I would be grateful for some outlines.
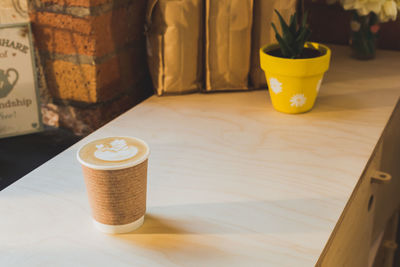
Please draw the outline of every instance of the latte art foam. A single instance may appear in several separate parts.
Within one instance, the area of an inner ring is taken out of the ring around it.
[[[119,161],[128,159],[136,155],[138,151],[137,147],[132,146],[128,146],[125,140],[121,139],[115,139],[115,140],[108,144],[102,144],[96,145],[97,150],[94,152],[94,156],[99,159],[107,161]]]
[[[84,165],[91,168],[108,170],[125,168],[137,165],[147,159],[149,153],[149,149],[146,143],[139,139],[131,137],[110,137],[93,141],[83,146],[78,152],[78,160]]]

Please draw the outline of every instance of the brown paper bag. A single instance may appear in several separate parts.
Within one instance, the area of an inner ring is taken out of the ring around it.
[[[148,2],[147,21],[146,26],[148,63],[154,87],[158,95],[171,94],[178,94],[199,91],[202,86],[202,50],[203,12],[203,0],[152,0]]]
[[[274,22],[280,30],[280,23],[274,9],[277,9],[281,14],[285,20],[288,20],[292,14],[294,14],[296,6],[296,0],[254,0],[254,16],[253,21],[252,44],[250,77],[252,86],[257,89],[260,88],[266,88],[267,86],[265,75],[260,66],[259,49],[263,46],[270,43],[276,42],[275,34],[271,26],[271,22]]]
[[[206,9],[205,26],[206,30],[205,45],[205,65],[206,91],[233,90],[239,90],[248,89],[248,78],[250,67],[251,39],[253,6],[253,0],[206,0]]]

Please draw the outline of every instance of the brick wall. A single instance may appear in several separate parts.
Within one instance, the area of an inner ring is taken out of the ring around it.
[[[76,134],[85,135],[99,127],[147,97],[152,94],[147,71],[144,30],[144,17],[147,0],[31,0],[29,6],[36,48],[39,56],[38,60],[45,78],[45,85],[51,96],[51,102],[45,104],[43,110],[45,123],[72,129]]]

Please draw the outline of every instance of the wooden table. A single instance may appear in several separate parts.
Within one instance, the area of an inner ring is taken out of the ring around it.
[[[266,91],[234,93],[200,94],[159,98],[154,96],[121,116],[35,170],[0,193],[0,266],[261,266],[312,266],[318,263],[324,266],[366,266],[366,254],[377,235],[383,229],[387,219],[376,220],[380,206],[392,203],[384,197],[397,195],[398,173],[392,173],[392,182],[387,185],[376,185],[369,179],[382,165],[382,158],[388,155],[392,158],[399,153],[397,125],[400,119],[399,108],[389,124],[388,137],[382,138],[374,152],[375,147],[396,105],[400,92],[400,53],[379,51],[376,61],[360,61],[349,59],[349,48],[334,46],[331,68],[325,79],[315,108],[309,113],[298,115],[287,115],[274,111]],[[78,147],[87,141],[111,135],[131,135],[146,140],[151,148],[148,183],[148,206],[145,224],[137,231],[130,234],[113,236],[100,233],[94,229],[80,166],[75,157]],[[385,171],[399,171],[387,160]],[[395,208],[388,209],[379,218],[389,218]]]

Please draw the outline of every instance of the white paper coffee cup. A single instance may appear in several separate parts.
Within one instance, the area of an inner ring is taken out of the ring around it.
[[[143,224],[146,207],[147,173],[148,159],[150,150],[147,144],[143,141],[137,138],[131,137],[108,137],[101,139],[95,140],[82,146],[77,153],[77,157],[82,166],[85,181],[95,227],[102,232],[114,234],[131,232],[139,227]]]

